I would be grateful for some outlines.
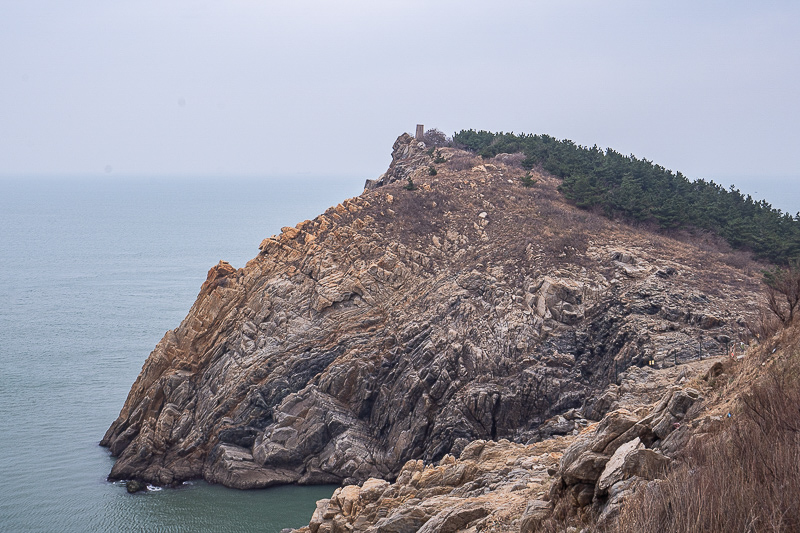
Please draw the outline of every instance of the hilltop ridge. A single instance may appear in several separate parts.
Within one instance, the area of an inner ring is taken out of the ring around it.
[[[238,271],[224,263],[212,268],[190,312],[178,328],[167,333],[148,358],[120,414],[101,441],[118,458],[109,477],[113,479],[135,479],[166,485],[198,477],[237,488],[263,487],[278,483],[343,483],[378,477],[393,479],[408,460],[438,461],[447,454],[456,455],[475,439],[534,442],[550,430],[542,427],[547,419],[579,407],[587,419],[599,419],[609,407],[596,396],[630,366],[671,365],[724,353],[756,306],[752,294],[760,281],[738,255],[673,240],[583,212],[561,200],[556,179],[535,171],[535,187],[525,187],[520,179],[526,172],[497,158],[489,163],[458,149],[423,150],[410,136],[399,137],[386,183],[262,242],[259,255]],[[417,190],[406,190],[402,179],[414,181]]]

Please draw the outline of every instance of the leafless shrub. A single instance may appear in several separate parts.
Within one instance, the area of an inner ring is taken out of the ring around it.
[[[782,365],[771,365],[762,379],[743,395],[740,408],[733,412],[725,429],[689,448],[684,462],[663,480],[651,483],[625,506],[615,530],[621,532],[721,532],[800,531],[800,476],[796,473],[800,459],[800,368],[796,351],[789,362]]]
[[[792,322],[800,304],[800,265],[796,262],[785,268],[775,268],[764,273],[764,280],[767,286],[767,304],[769,309],[780,319],[783,324],[788,324]]]
[[[747,323],[747,328],[752,336],[759,340],[768,339],[772,337],[782,328],[783,324],[774,313],[768,311],[763,308],[760,308],[756,317]]]
[[[544,252],[553,263],[580,263],[588,248],[588,237],[581,231],[567,230],[544,242]]]
[[[751,274],[754,263],[750,253],[742,250],[732,250],[723,254],[722,261],[726,264],[730,266]]]
[[[450,197],[435,190],[426,193],[418,188],[414,190],[404,190],[399,194],[394,195],[392,207],[398,219],[403,221],[397,233],[402,243],[408,244],[418,239],[425,239],[434,234],[440,233],[444,225],[444,213],[452,208]]]
[[[471,154],[460,153],[452,156],[447,163],[448,168],[454,171],[461,171],[468,170],[482,163],[481,162],[480,158]]]
[[[423,140],[428,147],[438,147],[449,146],[453,143],[445,134],[436,128],[433,128],[426,131],[423,135]]]
[[[551,516],[542,522],[537,530],[537,533],[568,533],[580,530],[587,530],[591,532],[595,517],[591,512],[586,512],[579,516],[573,503],[567,498],[561,498],[556,504]]]

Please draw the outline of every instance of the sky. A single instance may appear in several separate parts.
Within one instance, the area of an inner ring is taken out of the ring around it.
[[[462,129],[543,133],[642,157],[687,175],[720,181],[760,178],[800,190],[800,169],[797,156],[800,145],[800,2],[670,1],[351,0],[327,1],[186,0],[0,0],[0,176],[64,175],[97,176],[283,176],[300,175],[377,177],[387,168],[394,138],[420,124],[451,134]]]

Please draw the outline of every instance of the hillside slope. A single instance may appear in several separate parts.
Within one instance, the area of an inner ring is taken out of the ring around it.
[[[579,430],[574,424],[553,427],[544,421],[575,408],[596,421],[613,407],[613,400],[597,395],[630,366],[669,366],[725,352],[757,305],[752,295],[760,282],[739,256],[678,241],[610,221],[566,204],[557,191],[558,180],[539,173],[529,189],[519,179],[525,172],[496,158],[490,164],[451,147],[434,154],[405,134],[395,142],[391,168],[361,195],[262,242],[258,256],[238,270],[223,262],[211,269],[193,307],[178,328],[167,333],[149,356],[120,413],[101,442],[118,458],[111,479],[135,479],[166,485],[198,477],[236,488],[263,487],[279,483],[349,483],[376,477],[392,480],[408,460],[438,461],[447,454],[459,455],[472,441],[506,439],[520,444]],[[418,189],[404,189],[410,176]]]

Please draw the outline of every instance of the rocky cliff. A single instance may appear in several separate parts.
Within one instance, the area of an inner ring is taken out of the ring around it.
[[[394,483],[371,478],[360,486],[350,485],[337,489],[330,499],[320,500],[307,528],[302,528],[299,533],[338,533],[367,532],[508,531],[527,533],[539,531],[564,531],[569,524],[611,527],[626,500],[669,467],[677,444],[686,440],[688,434],[700,435],[710,427],[709,421],[722,423],[719,416],[699,416],[704,397],[693,385],[710,392],[709,376],[717,376],[723,366],[718,357],[661,369],[632,367],[622,375],[620,386],[611,385],[606,393],[614,396],[614,408],[597,424],[582,418],[578,409],[557,418],[557,423],[572,422],[578,434],[554,437],[526,445],[507,441],[473,441],[456,457],[447,454],[436,465],[413,459],[405,465]]]
[[[534,172],[535,184],[525,188],[519,178],[525,173],[499,157],[488,163],[451,147],[432,152],[405,134],[395,143],[391,168],[360,195],[261,242],[260,253],[241,270],[223,262],[211,269],[190,312],[177,329],[168,332],[147,359],[119,415],[100,443],[118,457],[109,478],[134,479],[165,485],[200,477],[232,487],[253,488],[282,483],[351,483],[373,478],[395,480],[409,460],[438,461],[448,455],[459,456],[477,440],[507,440],[516,447],[583,429],[563,414],[579,409],[584,420],[600,420],[618,400],[601,392],[638,366],[668,367],[725,353],[756,306],[752,296],[759,282],[741,258],[704,243],[700,246],[627,226],[575,208],[562,201],[554,178]],[[412,191],[403,187],[409,177],[418,187]]]

